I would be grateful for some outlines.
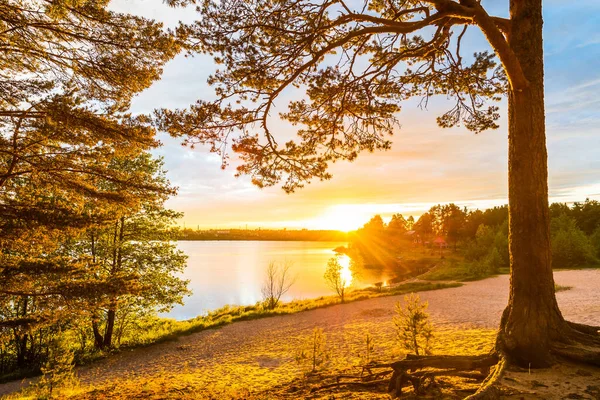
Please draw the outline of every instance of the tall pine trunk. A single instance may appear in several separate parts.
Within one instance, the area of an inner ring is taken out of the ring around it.
[[[544,72],[542,38],[542,0],[510,0],[510,9],[512,25],[509,43],[520,62],[529,84],[525,90],[509,92],[509,245],[511,270],[509,303],[502,318],[501,331],[502,346],[513,361],[523,366],[539,367],[549,365],[552,361],[550,353],[550,341],[560,336],[560,331],[565,324],[556,301],[551,261],[549,222],[547,157],[545,133],[544,89]]]

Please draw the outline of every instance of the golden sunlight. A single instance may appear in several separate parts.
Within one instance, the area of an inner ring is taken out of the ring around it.
[[[353,276],[352,272],[350,268],[351,258],[344,254],[339,256],[338,257],[338,261],[342,268],[340,271],[340,277],[344,288],[348,287],[352,284]]]
[[[361,212],[357,212],[350,207],[341,205],[329,207],[329,209],[315,222],[319,229],[332,229],[346,232],[358,229],[370,219],[371,215]]]

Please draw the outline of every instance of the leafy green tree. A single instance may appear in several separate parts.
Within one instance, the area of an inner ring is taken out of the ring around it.
[[[550,215],[552,219],[559,217],[563,215],[571,215],[572,211],[570,207],[565,203],[554,203],[550,204]]]
[[[406,219],[407,223],[407,228],[408,230],[412,230],[414,226],[415,222],[414,217],[411,215]]]
[[[570,268],[589,264],[597,261],[592,243],[582,230],[578,228],[576,220],[564,214],[551,220],[553,268]]]
[[[456,250],[456,243],[463,237],[466,220],[466,212],[462,209],[451,202],[450,204],[433,206],[428,212],[428,215],[431,216],[432,229],[435,234],[439,236],[445,237],[454,244]]]
[[[376,215],[370,219],[361,229],[365,231],[367,235],[374,236],[379,236],[383,235],[386,227],[384,221],[380,215]]]
[[[484,277],[498,272],[500,268],[506,268],[510,266],[510,261],[508,247],[508,225],[506,222],[500,226],[491,227],[484,225],[480,225],[477,231],[475,238],[467,244],[465,251],[465,258],[470,262],[470,266],[477,277]]]
[[[595,252],[595,256],[599,259],[600,259],[600,227],[598,227],[590,237],[590,241],[593,247]]]
[[[415,223],[413,228],[420,236],[423,241],[430,239],[434,232],[433,217],[428,213],[423,213]]]
[[[472,210],[468,212],[465,223],[464,228],[464,236],[469,239],[475,238],[479,226],[484,224],[483,211],[476,209],[478,210]]]
[[[477,230],[474,240],[469,243],[465,250],[465,258],[470,261],[479,260],[486,256],[490,250],[493,246],[494,238],[495,234],[494,229],[490,227],[485,225],[480,225]]]
[[[91,317],[95,346],[99,348],[111,347],[114,343],[115,330],[119,340],[130,318],[150,313],[169,311],[174,304],[182,304],[183,296],[189,294],[186,281],[179,277],[186,265],[187,258],[172,241],[176,236],[176,232],[173,228],[175,222],[182,214],[164,208],[164,203],[170,194],[174,193],[162,169],[162,161],[153,159],[146,154],[131,162],[117,163],[114,168],[136,171],[145,174],[154,185],[162,186],[162,192],[149,192],[137,212],[123,208],[116,208],[114,218],[111,222],[90,229],[65,249],[79,257],[86,257],[90,260],[87,276],[105,283],[107,287],[112,289],[103,293],[98,304],[91,304],[92,313]]]
[[[4,285],[1,289],[0,312],[4,329],[1,329],[3,348],[7,349],[2,358],[7,372],[16,368],[31,369],[42,366],[47,356],[52,337],[59,330],[64,331],[90,323],[97,328],[96,345],[100,347],[112,346],[115,334],[118,341],[132,318],[155,311],[166,311],[187,293],[186,282],[176,276],[184,269],[186,257],[168,240],[174,238],[173,222],[180,214],[164,209],[163,203],[174,191],[164,176],[161,161],[152,159],[147,153],[133,160],[113,160],[110,167],[116,170],[126,170],[140,184],[129,189],[129,193],[143,204],[106,203],[90,198],[83,210],[96,224],[83,231],[80,227],[62,230],[43,228],[23,231],[10,249],[0,252],[0,264],[3,268]],[[99,186],[112,184],[100,179],[92,183]]]
[[[64,254],[62,244],[88,227],[110,219],[112,207],[139,208],[140,192],[158,190],[140,176],[112,167],[114,159],[129,160],[158,145],[149,116],[134,116],[127,112],[131,99],[158,79],[165,63],[181,50],[181,44],[174,32],[163,29],[161,24],[142,18],[108,10],[108,2],[78,1],[0,1],[0,38],[3,45],[0,91],[0,273],[3,277],[0,287],[0,310],[19,309],[18,313],[0,314],[0,339],[12,337],[11,330],[28,332],[39,324],[51,324],[69,310],[64,303],[81,306],[78,299],[106,290],[102,283],[84,278],[87,261]],[[89,204],[94,204],[95,212],[89,213]]]
[[[501,225],[508,221],[509,214],[509,210],[507,205],[502,205],[504,206],[500,206],[487,209],[483,212],[483,223],[488,226],[492,226],[492,227]]]
[[[583,203],[575,202],[570,213],[576,220],[578,226],[585,234],[590,235],[600,226],[600,201],[586,199]]]
[[[149,117],[128,115],[127,110],[134,95],[147,88],[160,77],[163,65],[181,50],[181,44],[173,32],[163,29],[161,24],[140,17],[109,11],[107,2],[77,1],[66,2],[34,0],[26,3],[2,0],[0,22],[0,38],[3,44],[2,81],[0,95],[0,238],[24,225],[43,224],[62,227],[66,224],[82,224],[81,206],[90,196],[102,199],[124,200],[126,192],[100,191],[87,181],[86,177],[101,177],[125,187],[133,184],[126,175],[107,168],[113,156],[123,158],[156,146]]]
[[[408,231],[408,223],[402,214],[394,214],[391,219],[387,227],[388,233],[393,236],[398,236],[402,235]]]
[[[548,200],[548,178],[544,102],[544,70],[542,0],[508,0],[509,18],[490,15],[484,4],[475,0],[368,0],[364,2],[293,0],[270,1],[260,0],[205,0],[199,8],[200,19],[188,29],[198,51],[211,54],[222,67],[209,81],[216,89],[216,100],[200,100],[188,109],[156,112],[159,126],[174,135],[186,135],[189,144],[206,144],[214,151],[222,153],[226,165],[229,142],[241,161],[237,174],[249,174],[256,185],[263,187],[283,182],[285,191],[293,191],[312,179],[330,179],[329,165],[337,159],[354,160],[361,150],[389,149],[391,144],[385,135],[394,133],[401,100],[417,95],[425,103],[433,96],[440,94],[455,100],[451,109],[436,119],[441,127],[452,127],[461,124],[475,133],[498,127],[499,109],[493,102],[508,94],[508,181],[511,276],[509,303],[501,323],[497,346],[499,354],[508,354],[512,362],[525,366],[541,367],[554,363],[556,353],[578,360],[597,359],[600,349],[561,347],[564,342],[587,343],[580,335],[597,335],[597,329],[566,323],[556,302],[551,263],[550,222]],[[294,87],[306,93],[284,107],[280,117],[298,128],[296,140],[290,140],[285,131],[279,135],[273,125],[273,110]],[[468,58],[461,54],[461,43],[470,26],[482,32],[490,46]]]
[[[352,246],[360,255],[367,265],[382,266],[393,265],[395,252],[396,240],[390,238],[390,231],[380,215],[375,215],[357,231],[352,239]]]

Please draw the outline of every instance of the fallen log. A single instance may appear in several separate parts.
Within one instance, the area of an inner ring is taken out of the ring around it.
[[[401,397],[403,387],[408,384],[412,385],[416,394],[424,394],[424,391],[434,383],[434,378],[438,376],[460,376],[477,379],[485,379],[488,375],[491,367],[497,364],[499,360],[497,355],[465,356],[424,356],[408,355],[405,359],[392,363],[393,373],[388,386],[388,392],[394,397]],[[427,371],[419,371],[427,368]],[[478,371],[468,373],[468,371]]]

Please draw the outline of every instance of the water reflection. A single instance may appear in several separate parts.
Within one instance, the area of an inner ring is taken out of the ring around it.
[[[338,262],[342,268],[340,272],[341,281],[344,288],[351,286],[353,281],[353,272],[351,269],[351,261],[350,257],[344,254],[342,254],[337,257],[338,258]]]
[[[179,319],[187,319],[228,304],[249,305],[261,301],[261,289],[264,278],[265,269],[270,262],[292,262],[290,274],[297,277],[294,284],[282,300],[304,299],[333,294],[324,281],[323,276],[328,259],[335,256],[334,248],[347,244],[338,242],[264,242],[242,241],[180,241],[177,246],[189,256],[188,265],[184,277],[190,280],[190,287],[193,291],[193,296],[184,299],[185,306],[176,306],[167,316]],[[350,270],[350,259],[344,255],[339,261],[344,267],[344,273],[349,282],[357,283]]]

